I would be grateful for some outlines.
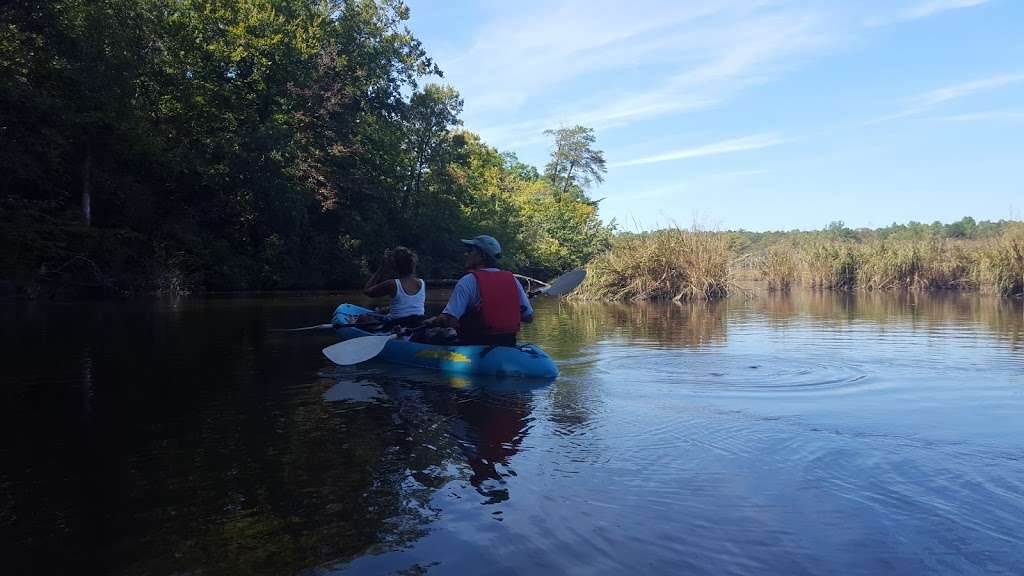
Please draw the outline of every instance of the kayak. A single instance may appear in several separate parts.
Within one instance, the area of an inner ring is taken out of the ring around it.
[[[386,362],[460,374],[476,374],[533,378],[556,378],[560,372],[553,361],[540,347],[529,344],[514,346],[458,345],[443,345],[419,343],[397,338],[387,342],[383,350],[376,358]],[[335,310],[332,320],[334,325],[355,323],[360,314],[373,314],[372,310],[360,306],[344,303]],[[334,330],[344,340],[379,334],[356,327],[344,327]]]

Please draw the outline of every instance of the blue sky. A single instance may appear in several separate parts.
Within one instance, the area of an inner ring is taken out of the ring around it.
[[[628,230],[697,223],[706,228],[764,230],[815,229],[839,219],[856,228],[909,221],[1021,218],[1024,210],[1024,6],[1020,0],[816,0],[623,1],[555,0],[541,2],[409,0],[412,16],[409,26],[465,100],[464,124],[500,150],[515,152],[522,160],[542,168],[551,148],[542,130],[577,124],[594,127],[609,167],[605,183],[590,193],[601,201],[601,215]]]

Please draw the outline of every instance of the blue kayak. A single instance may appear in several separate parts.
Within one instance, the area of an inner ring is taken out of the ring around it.
[[[530,344],[516,346],[448,345],[425,344],[401,339],[395,339],[388,342],[377,358],[385,362],[462,374],[477,374],[534,378],[556,378],[559,373],[557,366],[543,350]],[[352,304],[342,304],[335,310],[332,320],[333,325],[354,323],[360,314],[373,314],[372,310]],[[337,334],[344,340],[376,334],[357,327],[336,328]]]

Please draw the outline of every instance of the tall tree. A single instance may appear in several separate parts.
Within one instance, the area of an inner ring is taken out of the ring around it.
[[[512,265],[548,273],[586,258],[606,234],[585,191],[600,179],[605,165],[589,128],[558,130],[557,151],[546,177],[460,128],[462,101],[454,87],[419,82],[442,74],[405,24],[410,13],[401,0],[22,0],[0,4],[0,275],[29,285],[48,271],[80,260],[129,287],[193,286],[217,289],[345,286],[358,279],[369,255],[397,242],[412,242],[420,250],[425,273],[441,277],[456,271],[461,260],[457,237],[491,230],[516,255]]]
[[[439,166],[448,143],[451,129],[462,123],[458,116],[462,112],[463,102],[457,91],[450,87],[436,84],[428,84],[423,90],[412,95],[408,109],[408,134],[407,147],[410,157],[410,173],[400,207],[403,213],[409,209],[409,201],[421,194],[424,176],[431,168]]]
[[[594,149],[596,138],[593,129],[579,125],[568,128],[560,128],[556,130],[545,130],[544,135],[554,136],[554,148],[550,162],[545,166],[545,175],[560,197],[571,193],[577,199],[586,200],[586,193],[593,183],[603,183],[603,175],[607,171],[603,151]]]

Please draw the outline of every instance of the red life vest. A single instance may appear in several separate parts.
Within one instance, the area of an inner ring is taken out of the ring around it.
[[[490,271],[479,269],[470,270],[476,280],[480,297],[480,305],[474,307],[465,315],[460,323],[460,334],[465,337],[505,335],[514,335],[519,331],[521,317],[518,280],[509,271]]]

